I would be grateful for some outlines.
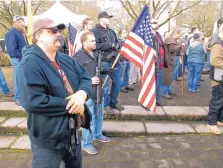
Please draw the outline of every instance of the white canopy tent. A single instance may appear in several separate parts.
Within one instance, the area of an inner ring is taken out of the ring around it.
[[[36,16],[33,16],[33,20],[34,20],[40,17],[44,17],[49,18],[53,20],[58,23],[64,23],[67,27],[70,22],[74,27],[78,29],[81,25],[82,21],[88,16],[86,15],[79,15],[72,12],[64,6],[59,2],[57,1],[53,6],[48,9],[48,10],[41,14]],[[28,18],[26,17],[24,17],[27,22],[28,20]]]

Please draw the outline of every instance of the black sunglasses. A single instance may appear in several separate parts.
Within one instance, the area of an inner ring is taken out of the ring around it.
[[[55,28],[46,28],[49,30],[54,34],[57,34],[57,32],[61,33],[62,31],[63,30],[59,29],[57,27]]]

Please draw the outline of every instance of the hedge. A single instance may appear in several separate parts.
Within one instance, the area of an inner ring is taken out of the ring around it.
[[[0,53],[0,66],[10,66],[11,65],[9,56],[8,55],[4,53]]]

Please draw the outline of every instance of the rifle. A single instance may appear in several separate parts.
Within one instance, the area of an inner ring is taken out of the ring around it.
[[[70,137],[70,152],[73,157],[77,157],[76,146],[77,145],[79,144],[79,137],[77,127],[77,115],[75,114],[73,114],[69,116],[69,127],[71,136]]]
[[[101,64],[101,53],[102,52],[98,51],[98,57],[96,69],[96,75],[100,80],[100,76]],[[100,97],[100,91],[101,87],[100,86],[100,82],[96,87],[96,91],[97,95],[96,100],[97,98],[96,102],[97,100],[97,107],[100,103],[100,99],[101,95]]]

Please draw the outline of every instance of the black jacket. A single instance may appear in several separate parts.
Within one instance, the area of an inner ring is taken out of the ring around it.
[[[168,68],[167,60],[166,56],[168,55],[166,55],[167,51],[165,45],[161,36],[157,31],[156,34],[158,36],[159,40],[155,37],[155,34],[153,37],[153,47],[157,54],[157,56],[155,60],[155,66],[156,72],[160,72],[160,65],[161,61],[164,61],[164,68]],[[164,49],[164,60],[161,60],[161,57],[159,51],[160,53],[160,48],[163,47]]]
[[[22,52],[23,58],[18,68],[17,77],[17,82],[20,93],[20,100],[21,104],[28,113],[28,119],[27,123],[28,127],[28,131],[31,142],[37,145],[38,147],[54,149],[60,149],[69,145],[69,135],[68,114],[66,107],[68,101],[64,99],[68,96],[62,77],[49,59],[42,50],[36,45],[31,45],[24,48]],[[55,59],[57,63],[64,72],[72,87],[74,91],[83,90],[87,93],[88,96],[91,96],[92,89],[91,80],[88,75],[86,70],[77,62],[68,56],[64,54],[57,52]]]
[[[113,52],[116,52],[118,55],[117,48],[116,50],[113,46],[112,48],[112,44],[119,45],[117,37],[115,33],[112,29],[103,27],[99,24],[97,24],[92,30],[93,33],[95,37],[96,41],[96,50],[102,51],[103,53],[102,62],[113,61],[115,59],[115,55],[113,58],[109,59],[106,58],[107,56]]]
[[[89,52],[88,52],[83,48],[77,52],[74,56],[74,59],[80,63],[81,65],[85,67],[88,73],[91,78],[95,76],[96,76],[96,68],[98,65],[98,52],[94,52],[92,57]],[[92,95],[91,93],[92,97],[91,97],[95,102],[97,99],[97,93],[96,86],[98,85],[91,85],[93,86]],[[103,89],[101,89],[100,92],[100,101],[101,101],[103,94]]]

